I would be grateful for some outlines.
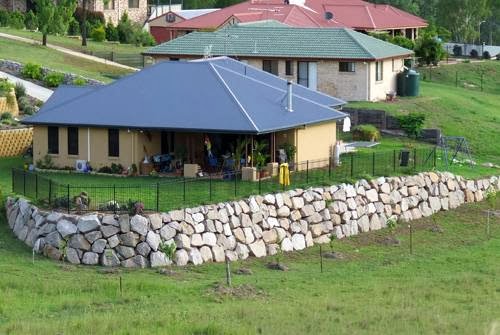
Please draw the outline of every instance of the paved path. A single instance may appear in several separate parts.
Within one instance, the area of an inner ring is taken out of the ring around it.
[[[15,84],[18,83],[22,83],[26,89],[26,94],[44,102],[48,100],[48,98],[52,95],[53,91],[41,86],[25,80],[21,79],[9,74],[0,71],[0,78],[7,78],[7,80]]]
[[[139,69],[118,63],[114,62],[101,58],[95,56],[89,55],[79,52],[66,48],[47,43],[47,47],[58,51],[63,53],[88,60],[126,69],[134,71],[139,71]],[[39,41],[31,39],[9,34],[4,33],[0,32],[0,37],[4,38],[32,44],[42,44]]]

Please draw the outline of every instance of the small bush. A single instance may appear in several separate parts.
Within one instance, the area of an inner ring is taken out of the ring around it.
[[[81,31],[80,30],[80,25],[76,19],[72,18],[69,23],[68,25],[68,29],[67,34],[70,36],[76,36],[80,35]]]
[[[18,106],[20,110],[25,110],[28,106],[32,105],[31,101],[27,96],[23,96],[19,98],[18,99]]]
[[[483,54],[483,58],[485,59],[489,59],[487,60],[491,59],[491,55],[488,51],[484,51]]]
[[[120,44],[121,43],[131,44],[133,43],[134,33],[134,29],[132,23],[129,19],[127,13],[125,12],[122,16],[117,26],[118,36]]]
[[[18,99],[22,98],[26,96],[26,90],[25,86],[21,83],[16,83],[15,88],[15,92],[17,99]]]
[[[63,73],[55,72],[49,72],[44,78],[44,82],[46,86],[51,87],[57,87],[63,83],[64,79],[64,75]]]
[[[88,83],[87,82],[85,79],[78,77],[73,80],[72,84],[76,86],[84,86]]]
[[[8,11],[0,9],[0,27],[4,27],[8,25],[8,23],[10,15]]]
[[[124,169],[122,165],[121,164],[117,164],[113,163],[111,165],[111,170],[113,174],[120,174],[122,173]]]
[[[23,68],[21,72],[22,76],[26,78],[38,80],[42,79],[42,70],[40,65],[33,63],[26,63]]]
[[[42,169],[54,169],[55,167],[51,156],[47,154],[42,158],[40,159],[35,162],[36,167]]]
[[[412,50],[415,48],[415,44],[414,41],[403,36],[395,36],[395,37],[390,39],[389,41],[393,44],[400,46],[407,49]]]
[[[478,58],[479,56],[479,54],[477,50],[476,49],[472,49],[470,53],[470,57],[473,58]]]
[[[117,28],[115,27],[111,21],[109,21],[106,26],[105,30],[106,34],[106,40],[109,41],[119,41],[119,37]]]
[[[24,24],[27,30],[35,31],[38,27],[38,19],[34,12],[30,10],[30,11],[26,13],[24,21]]]
[[[5,112],[1,114],[0,115],[0,120],[4,121],[5,120],[12,120],[12,114],[9,112]]]
[[[459,45],[454,45],[453,50],[453,52],[454,56],[459,57],[457,56],[462,56],[463,52],[462,47]]]
[[[375,126],[368,124],[364,125],[359,125],[353,128],[353,140],[370,141],[376,141],[380,140],[380,132]]]
[[[496,60],[499,60],[500,62],[500,52],[498,55],[497,53]]]
[[[402,115],[397,117],[400,126],[406,134],[409,137],[413,138],[417,138],[420,134],[422,130],[425,120],[425,115],[420,113],[410,113],[407,115]]]
[[[148,32],[143,30],[143,29],[139,27],[135,29],[133,37],[134,43],[137,46],[151,46],[155,45],[155,41],[152,35]]]
[[[99,26],[99,27],[94,28],[91,33],[91,37],[94,41],[99,42],[103,42],[105,39],[106,35],[105,30],[103,26]]]
[[[25,18],[24,14],[19,11],[13,11],[15,12],[11,12],[9,18],[8,22],[8,26],[15,29],[21,29],[25,28],[25,24],[24,22]]]
[[[112,169],[108,166],[104,166],[100,168],[97,171],[97,172],[102,173],[108,174],[112,174]]]
[[[28,105],[22,110],[24,115],[32,115],[36,113],[39,109],[39,108],[33,105]]]

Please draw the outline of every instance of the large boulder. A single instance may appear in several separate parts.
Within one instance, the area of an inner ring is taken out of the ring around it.
[[[85,254],[84,252],[82,259],[82,263],[88,265],[95,265],[99,263],[99,256],[97,253],[93,252],[86,252]]]
[[[148,220],[144,217],[140,215],[135,215],[130,219],[130,224],[131,230],[137,233],[142,236],[146,236],[148,229]]]
[[[110,249],[105,249],[101,256],[100,260],[100,264],[107,267],[115,267],[120,265],[120,261],[114,250]]]
[[[57,224],[56,226],[57,230],[61,235],[64,239],[76,233],[77,231],[77,226],[70,221],[63,219],[61,219]]]
[[[182,249],[178,249],[175,254],[174,259],[175,264],[179,266],[186,266],[189,260],[189,256],[186,250]]]
[[[255,242],[250,244],[249,243],[249,248],[252,254],[256,257],[262,257],[266,256],[266,248],[265,244],[263,240],[259,240]]]
[[[163,252],[159,251],[155,251],[150,254],[150,261],[151,267],[163,267],[171,264],[171,261],[167,259],[167,258]]]
[[[84,234],[94,230],[98,230],[101,224],[96,214],[90,214],[92,215],[88,215],[80,217],[77,224],[77,227],[80,232]]]
[[[293,247],[294,250],[301,250],[305,248],[306,247],[304,235],[300,234],[294,234],[293,236],[292,234],[291,240]]]
[[[157,251],[160,243],[161,241],[160,235],[152,231],[149,231],[147,234],[146,241],[149,245],[153,251]]]
[[[84,235],[80,234],[77,234],[72,236],[69,240],[68,246],[73,248],[82,250],[87,251],[89,251],[91,247],[90,243],[85,239]]]

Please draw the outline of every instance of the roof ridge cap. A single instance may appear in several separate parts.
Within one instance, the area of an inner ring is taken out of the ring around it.
[[[218,79],[222,84],[225,89],[237,105],[242,113],[247,119],[255,130],[255,131],[259,132],[259,129],[254,122],[238,99],[234,93],[229,87],[225,81],[215,67],[209,60],[207,63],[216,75]]]
[[[368,53],[368,55],[372,57],[373,59],[377,59],[377,57],[362,44],[355,38],[353,33],[358,33],[353,30],[347,28],[343,28],[344,30],[355,43],[361,48]],[[361,34],[360,32],[359,34]]]

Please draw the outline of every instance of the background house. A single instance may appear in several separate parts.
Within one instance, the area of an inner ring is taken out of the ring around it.
[[[158,60],[177,60],[224,55],[231,56],[263,70],[305,86],[348,101],[363,100],[371,101],[385,99],[387,93],[396,92],[397,81],[397,73],[403,69],[404,60],[412,56],[412,51],[346,28],[295,28],[285,26],[276,21],[268,21],[255,24],[245,24],[229,27],[213,32],[195,32],[149,49],[144,53]]]
[[[211,141],[213,155],[220,161],[225,154],[233,152],[236,141],[244,139],[249,141],[251,149],[256,142],[266,141],[268,161],[277,161],[276,150],[284,143],[295,145],[297,151],[295,159],[299,161],[323,159],[331,156],[336,140],[336,121],[345,118],[345,114],[333,109],[343,106],[343,101],[308,89],[299,85],[289,84],[285,80],[226,57],[192,62],[162,62],[106,86],[90,87],[60,87],[36,115],[26,118],[23,123],[34,125],[33,156],[35,162],[48,154],[58,167],[73,166],[78,159],[88,161],[95,168],[121,163],[125,168],[140,163],[145,157],[157,154],[168,154],[183,162],[207,167],[207,150],[205,143],[207,138]]]
[[[214,30],[229,25],[248,22],[268,20],[275,20],[294,27],[308,27],[321,28],[346,27],[362,32],[388,32],[393,35],[402,35],[413,39],[417,37],[419,29],[426,27],[428,23],[421,18],[389,5],[374,4],[359,0],[249,0],[222,9],[218,11],[199,16],[188,20],[184,20],[161,28],[156,28],[153,34],[159,42],[167,41],[171,37],[175,38],[191,32],[210,29]]]

